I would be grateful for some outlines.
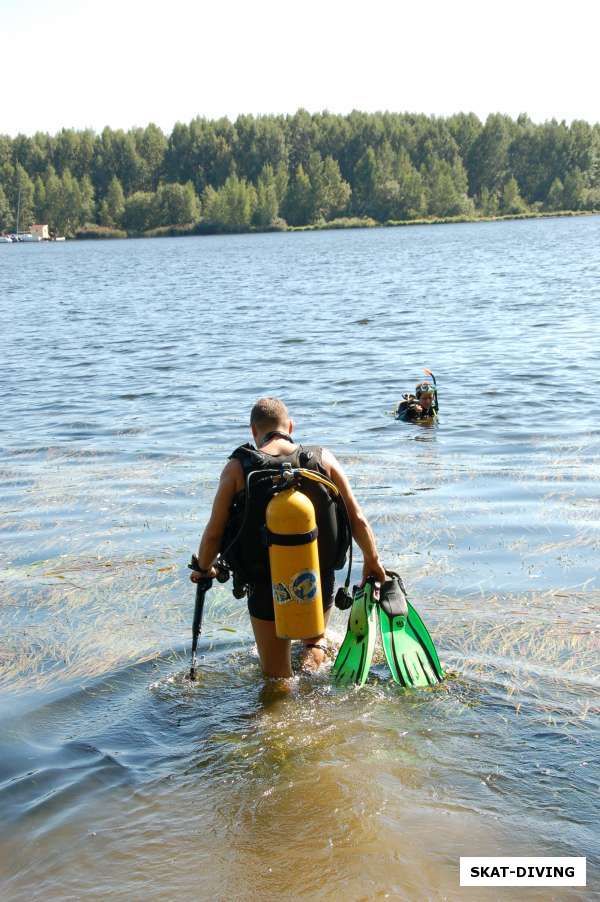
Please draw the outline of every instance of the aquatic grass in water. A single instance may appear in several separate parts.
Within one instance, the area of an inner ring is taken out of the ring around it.
[[[86,558],[73,560],[66,556],[8,572],[0,587],[0,623],[6,639],[1,651],[0,685],[14,691],[46,687],[56,681],[57,671],[66,679],[94,677],[108,672],[125,662],[133,662],[160,654],[168,645],[179,649],[191,631],[189,620],[191,585],[180,573],[181,565],[165,552],[156,559],[116,559]],[[237,631],[236,622],[242,618],[239,608],[231,613],[232,598],[223,599],[222,610],[213,611],[217,598],[226,594],[217,588],[209,600],[204,635],[209,639],[223,631]],[[26,621],[22,624],[23,608],[10,603],[18,592],[28,613]]]

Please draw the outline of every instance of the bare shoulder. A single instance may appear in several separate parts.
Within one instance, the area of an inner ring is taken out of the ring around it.
[[[347,477],[340,463],[336,457],[329,449],[322,448],[322,464],[328,475],[339,488],[343,488],[350,489]]]
[[[321,461],[322,465],[329,475],[333,475],[334,472],[343,472],[341,465],[333,453],[328,448],[322,448]]]
[[[327,449],[323,449],[322,460],[323,465],[330,478],[340,491],[351,519],[353,523],[361,514],[360,508],[347,476],[340,463],[332,452]]]
[[[220,477],[220,485],[229,487],[237,492],[244,488],[244,478],[242,464],[236,459],[232,459],[227,462],[222,471]]]

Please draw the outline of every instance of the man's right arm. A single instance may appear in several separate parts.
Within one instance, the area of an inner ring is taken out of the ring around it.
[[[323,449],[322,462],[331,479],[339,490],[345,503],[348,512],[353,537],[363,552],[363,582],[370,576],[381,582],[385,581],[386,577],[385,571],[378,554],[375,537],[366,517],[363,513],[346,476],[339,462],[329,450]]]

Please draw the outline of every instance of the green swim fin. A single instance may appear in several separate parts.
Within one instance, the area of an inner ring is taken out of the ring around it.
[[[337,685],[348,685],[354,683],[362,686],[367,679],[373,656],[377,636],[375,586],[369,580],[363,587],[354,589],[353,598],[346,635],[340,648],[332,669],[334,681]]]
[[[397,574],[387,571],[391,579],[382,584],[378,609],[379,621],[385,655],[394,681],[407,688],[433,686],[442,681],[444,676],[438,655],[433,642],[417,611],[408,602],[401,578]]]

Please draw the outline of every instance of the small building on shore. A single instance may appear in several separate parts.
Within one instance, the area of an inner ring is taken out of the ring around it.
[[[33,224],[31,227],[30,232],[34,238],[36,238],[39,240],[49,240],[50,236],[49,233],[49,229],[47,224]]]

